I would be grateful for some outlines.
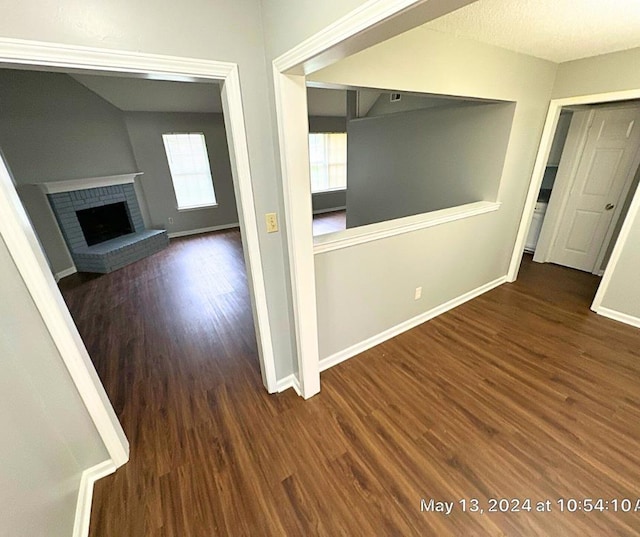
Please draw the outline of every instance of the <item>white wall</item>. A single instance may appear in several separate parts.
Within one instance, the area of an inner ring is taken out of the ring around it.
[[[264,213],[282,211],[281,186],[277,175],[269,93],[270,89],[265,58],[260,3],[256,0],[219,0],[215,2],[187,0],[179,5],[170,0],[143,0],[135,2],[120,0],[105,2],[70,0],[25,0],[18,5],[6,4],[0,23],[0,36],[77,45],[234,62],[239,65],[240,77],[250,162],[258,223],[264,222]],[[267,234],[264,227],[260,227],[260,242],[277,374],[277,378],[285,378],[293,369],[293,331],[291,321],[291,303],[284,249],[284,221],[280,219],[281,233]]]
[[[514,104],[487,104],[471,106],[467,104],[448,108],[430,108],[351,120],[348,124],[348,159],[347,228],[355,227],[484,200],[492,201],[496,198],[514,111]]]
[[[603,307],[634,318],[640,324],[640,284],[639,280],[640,264],[640,213],[636,213],[632,221],[631,231],[626,240],[626,244],[616,265],[606,293],[603,298],[602,303]]]
[[[559,98],[640,89],[640,48],[560,64],[553,92],[553,98]],[[640,264],[640,216],[630,215],[633,217],[631,231],[624,244],[620,258],[613,273],[607,290],[602,299],[602,306],[619,313],[636,318],[640,323],[640,279],[638,275]]]
[[[269,56],[272,59],[284,53],[315,33],[320,31],[339,18],[366,3],[366,0],[324,0],[320,2],[309,0],[263,0],[262,9],[265,32]]]
[[[312,75],[310,79],[361,87],[369,87],[514,101],[516,106],[498,197],[502,204],[499,211],[370,243],[316,255],[318,318],[321,359],[334,354],[506,274],[537,150],[556,71],[555,64],[490,46],[418,28],[360,53]],[[413,295],[416,286],[423,286],[423,299],[415,301]]]
[[[0,389],[3,401],[0,407],[0,462],[0,536],[69,537],[72,532],[81,471],[110,458],[88,414],[55,346],[3,241],[0,237],[0,282],[2,301],[0,320]]]
[[[131,143],[139,169],[145,173],[140,178],[140,184],[144,193],[149,213],[149,226],[155,228],[166,228],[170,232],[187,231],[228,224],[238,223],[238,219],[223,114],[129,112],[124,115]],[[205,137],[218,207],[184,211],[178,211],[169,168],[164,148],[162,134],[173,132],[202,132]],[[212,86],[214,91],[218,91],[217,86]],[[173,223],[169,223],[168,218],[173,218]]]

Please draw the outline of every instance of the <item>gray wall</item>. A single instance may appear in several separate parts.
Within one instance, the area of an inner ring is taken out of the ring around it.
[[[144,175],[139,179],[148,208],[150,228],[165,228],[170,232],[187,231],[228,224],[238,223],[238,219],[223,114],[167,113],[130,112],[125,114],[126,124],[134,154],[140,170],[144,171]],[[205,137],[218,207],[183,211],[178,211],[169,168],[161,134],[172,132],[203,132]],[[173,218],[173,225],[168,222],[168,218]]]
[[[0,534],[4,536],[32,536],[69,537],[72,533],[79,482],[82,471],[110,458],[88,414],[41,317],[3,241],[0,237],[0,282],[3,312],[0,316],[0,388],[3,402],[0,406],[0,460]]]
[[[322,116],[311,116],[308,118],[309,124],[309,133],[335,132],[346,132],[347,128],[347,122],[346,117]]]
[[[431,108],[369,118],[356,119],[348,122],[348,157],[347,228],[355,227],[478,201],[495,199],[500,181],[515,105],[511,104],[484,104],[449,108]]]
[[[317,213],[335,209],[344,208],[346,204],[346,190],[335,191],[312,194],[312,210]],[[319,116],[309,116],[309,133],[336,132],[347,132],[347,122],[345,117]]]
[[[349,348],[490,282],[506,276],[509,265],[555,77],[556,67],[553,63],[472,41],[447,35],[421,27],[361,52],[311,76],[312,80],[361,87],[371,87],[509,101],[517,102],[497,198],[502,203],[498,211],[355,246],[315,255],[320,356],[324,358]],[[419,285],[423,288],[421,300],[414,300],[414,291]]]
[[[65,74],[10,70],[0,70],[0,144],[18,184],[36,183],[128,173],[138,171],[121,112],[116,108]]]
[[[38,188],[29,184],[119,174],[138,171],[122,114],[119,110],[65,74],[0,69],[0,147],[16,180],[17,190],[33,224],[53,272],[58,273],[73,266],[73,262],[45,196]]]
[[[186,0],[181,5],[178,16],[173,0],[142,0],[135,2],[117,0],[96,5],[96,10],[77,9],[77,5],[70,0],[53,3],[36,0],[23,0],[18,9],[6,9],[0,21],[0,36],[65,44],[233,62],[237,64],[240,72],[242,100],[249,151],[249,157],[258,222],[264,222],[264,213],[283,211],[282,186],[277,169],[277,149],[273,135],[274,122],[271,107],[270,64],[265,61],[264,35],[262,23],[261,4],[256,0],[220,0],[213,2]],[[290,374],[294,369],[292,316],[288,264],[285,253],[286,223],[280,218],[281,233],[267,234],[264,226],[259,226],[259,237],[276,366],[277,377],[281,379]],[[297,24],[326,25],[314,16]],[[333,4],[322,8],[330,22],[334,16]],[[282,8],[291,7],[289,1]]]
[[[637,67],[640,63],[640,47],[624,51],[565,63],[559,66],[558,73],[554,87],[553,96],[556,98],[640,89],[640,71]],[[608,289],[603,297],[602,306],[619,313],[633,317],[640,323],[640,278],[638,278],[638,269],[640,265],[640,214],[632,215],[631,231],[622,248],[620,258],[612,274]]]
[[[329,212],[334,209],[337,210],[346,208],[346,200],[347,190],[336,190],[312,194],[312,209],[314,213]]]
[[[53,273],[56,274],[73,267],[74,263],[48,199],[39,186],[33,185],[17,185],[16,189],[30,220]]]
[[[181,4],[178,17],[175,2],[171,0],[112,1],[94,5],[95,10],[80,9],[70,0],[43,3],[39,0],[23,0],[17,8],[5,9],[0,20],[0,37],[225,61],[237,63],[241,74],[241,89],[258,223],[263,222],[265,213],[282,211],[281,185],[276,166],[277,150],[274,142],[268,69],[265,59],[260,4],[257,0],[220,0],[213,2],[186,0]],[[69,459],[59,450],[50,435],[43,436],[39,419],[42,414],[42,406],[26,408],[15,420],[12,406],[4,404],[4,428],[0,482],[12,484],[1,487],[3,512],[0,518],[8,527],[9,535],[70,535],[69,511],[77,493],[77,479],[66,471]],[[286,232],[285,221],[280,218],[281,233],[267,234],[263,226],[258,229],[278,380],[287,377],[294,369],[291,302],[285,252]],[[3,297],[0,307],[0,342],[10,338],[32,343],[37,342],[37,320],[16,324],[16,311],[31,304],[29,296],[23,294],[10,301]],[[37,364],[52,361],[63,367],[54,348],[37,353]],[[13,266],[7,256],[0,256],[0,271],[3,275],[3,285],[12,286],[4,273]],[[68,386],[51,377],[50,391],[58,384],[62,395],[72,393]],[[70,416],[84,407],[79,401],[65,401]],[[42,476],[51,478],[38,489]],[[87,460],[79,458],[78,463],[87,467]],[[15,378],[2,373],[9,383]],[[48,499],[61,497],[61,504]],[[331,20],[334,12],[330,11],[325,19]],[[31,419],[38,430],[33,430]]]

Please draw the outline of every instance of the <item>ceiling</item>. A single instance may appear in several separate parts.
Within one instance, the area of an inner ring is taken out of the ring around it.
[[[222,106],[219,83],[214,83],[163,81],[117,76],[83,75],[69,75],[74,79],[122,111],[133,112],[181,112],[204,113],[222,113]],[[309,115],[346,117],[346,90],[332,90],[308,88]],[[376,92],[374,102],[380,92]]]
[[[222,113],[222,106],[219,84],[215,82],[207,83],[200,83],[165,81],[123,77],[88,75],[70,75],[76,80],[101,97],[123,111],[156,112],[184,112],[207,113]]]
[[[479,101],[426,94],[400,92],[402,98],[394,102],[390,101],[391,92],[367,88],[350,88],[358,93],[357,101],[358,105],[357,117],[361,118],[371,116],[376,116],[422,109],[447,106],[467,106],[471,104],[479,104],[489,102],[484,100]],[[347,113],[347,89],[334,89],[307,87],[307,100],[309,116],[323,116],[346,117]]]
[[[640,47],[640,0],[479,0],[467,6],[428,23],[424,27],[475,40],[559,63],[636,47]]]

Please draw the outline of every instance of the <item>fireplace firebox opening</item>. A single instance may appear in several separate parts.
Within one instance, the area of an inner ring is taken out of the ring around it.
[[[106,205],[93,207],[87,209],[77,210],[76,214],[86,241],[88,246],[98,244],[114,238],[129,234],[133,232],[133,230],[127,208],[126,202],[119,202]]]

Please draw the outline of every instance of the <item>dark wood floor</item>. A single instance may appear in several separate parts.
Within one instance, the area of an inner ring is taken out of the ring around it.
[[[313,235],[315,236],[341,231],[346,229],[346,210],[339,210],[339,211],[317,214],[313,216]]]
[[[640,498],[640,331],[593,314],[588,308],[599,280],[588,274],[525,260],[520,278],[323,373],[321,394],[305,402],[290,391],[270,396],[261,387],[237,231],[175,241],[167,251],[113,274],[92,279],[68,278],[61,287],[131,442],[131,462],[96,485],[91,528],[92,537],[202,537],[216,535],[431,536],[607,536],[640,534],[640,513],[593,512],[561,513],[557,498],[632,499]],[[532,499],[533,512],[488,513],[488,498]],[[421,498],[456,502],[451,515],[421,511]],[[463,513],[457,500],[478,498],[485,513]],[[550,500],[551,512],[536,512],[536,502]]]

